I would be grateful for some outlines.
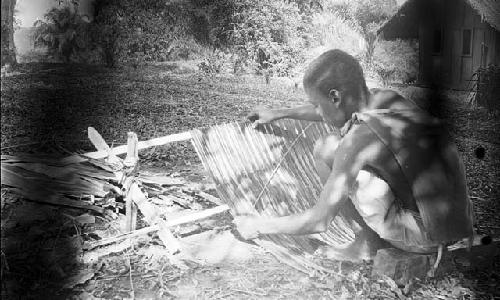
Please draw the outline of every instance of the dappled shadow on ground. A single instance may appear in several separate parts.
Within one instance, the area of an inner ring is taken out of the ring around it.
[[[180,75],[160,74],[158,69],[112,70],[98,67],[38,64],[34,65],[21,65],[20,74],[2,79],[2,137],[1,142],[2,154],[21,152],[60,152],[62,148],[71,151],[91,149],[86,137],[87,126],[94,126],[106,140],[115,145],[126,143],[126,131],[136,131],[141,140],[242,119],[249,110],[257,106],[294,106],[304,102],[304,93],[284,86],[267,86],[262,82],[232,78],[208,78],[194,74]],[[192,268],[188,271],[181,271],[170,265],[166,259],[148,269],[143,266],[148,262],[132,250],[126,253],[130,259],[132,270],[128,267],[129,262],[124,253],[106,258],[104,271],[80,289],[105,297],[130,297],[131,284],[138,290],[162,292],[167,296],[189,291],[203,298],[222,296],[237,298],[276,298],[282,296],[319,298],[324,297],[336,298],[365,291],[360,295],[394,299],[398,294],[387,282],[370,279],[370,265],[358,265],[346,271],[346,277],[311,278],[279,263],[268,254],[260,253],[258,257],[244,263]],[[63,284],[60,279],[69,275],[77,261],[78,251],[72,247],[73,229],[58,209],[49,209],[45,217],[39,217],[41,204],[18,215],[16,206],[24,207],[24,202],[17,202],[2,191],[2,289],[14,291],[16,295],[53,297]],[[438,93],[423,97],[421,90],[415,90],[412,97],[428,99],[424,106],[433,114],[444,119],[457,145],[466,167],[467,181],[477,218],[476,228],[480,233],[500,235],[500,182],[500,147],[499,142],[500,122],[482,109],[469,109],[454,92]],[[463,295],[498,291],[498,274],[495,268],[477,268],[473,267],[412,287],[411,295],[425,299],[435,295],[450,296],[455,286],[464,287]],[[188,142],[141,151],[141,161],[167,169],[178,164],[199,164],[194,150]],[[484,147],[484,157],[475,155],[477,147]],[[61,248],[70,252],[70,256],[59,256]],[[498,270],[498,255],[491,265]]]
[[[455,265],[459,272],[472,290],[480,297],[489,298],[493,295],[496,297],[500,297],[499,285],[498,283],[500,279],[500,243],[496,243],[496,245],[490,245],[477,250],[473,250],[470,254],[466,252],[466,257],[472,257],[468,260],[455,260]]]
[[[2,299],[17,299],[64,298],[65,288],[68,279],[79,271],[79,260],[82,253],[79,236],[75,236],[77,228],[70,218],[71,214],[76,212],[70,210],[41,205],[34,203],[16,200],[16,196],[2,189]],[[65,218],[63,211],[70,216]]]

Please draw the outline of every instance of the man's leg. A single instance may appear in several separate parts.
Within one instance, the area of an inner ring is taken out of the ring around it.
[[[354,232],[356,237],[354,242],[348,245],[343,245],[340,247],[326,247],[321,250],[322,254],[332,259],[353,260],[370,259],[375,255],[377,250],[384,247],[388,247],[388,244],[381,239],[365,222],[354,206],[350,199],[342,208],[340,212],[350,223],[350,225]],[[336,136],[332,135],[327,137],[322,138],[315,143],[314,152],[314,156],[317,170],[322,184],[325,183],[330,175],[335,154],[335,150],[340,142],[340,138]]]
[[[395,198],[388,184],[376,175],[367,170],[362,170],[358,175],[355,186],[350,198],[341,210],[342,215],[351,221],[351,226],[354,230],[356,235],[355,243],[352,248],[367,249],[371,254],[379,248],[393,246],[404,251],[426,253],[434,251],[438,245],[431,245],[425,236],[421,222],[417,216],[394,205]],[[336,149],[341,141],[339,137],[333,135],[317,140],[314,149],[314,156],[318,173],[323,185],[330,175]],[[371,245],[367,247],[361,245]]]
[[[402,250],[410,252],[426,253],[435,251],[438,245],[433,243],[427,239],[423,225],[418,214],[401,208],[396,202],[396,199],[390,187],[385,181],[369,170],[361,170],[358,175],[351,196],[354,206],[368,226],[376,232],[380,237],[388,242],[393,246]]]

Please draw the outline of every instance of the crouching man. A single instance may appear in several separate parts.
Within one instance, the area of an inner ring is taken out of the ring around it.
[[[361,67],[355,58],[339,50],[331,50],[321,55],[310,64],[304,76],[303,85],[310,103],[298,108],[257,111],[248,117],[256,123],[266,123],[283,118],[288,118],[327,122],[342,130],[341,137],[329,136],[317,141],[315,147],[316,168],[323,182],[323,190],[316,205],[299,214],[273,218],[249,216],[238,216],[234,221],[240,234],[247,239],[257,238],[261,234],[286,234],[299,235],[323,232],[339,212],[351,220],[356,236],[352,244],[330,249],[333,258],[354,260],[372,258],[378,248],[382,247],[382,241],[405,251],[421,253],[431,252],[451,242],[473,236],[473,217],[472,206],[467,193],[464,168],[458,153],[440,122],[394,91],[384,90],[368,91]]]

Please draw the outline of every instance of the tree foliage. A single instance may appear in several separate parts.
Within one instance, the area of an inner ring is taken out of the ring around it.
[[[384,78],[395,77],[409,77],[390,60],[389,50],[408,54],[413,62],[415,53],[413,48],[401,43],[392,45],[383,44],[376,54],[377,30],[396,10],[396,0],[359,0],[355,1],[339,0],[218,0],[174,1],[94,0],[95,14],[89,24],[74,10],[79,0],[63,0],[60,6],[52,9],[45,15],[45,20],[37,23],[37,42],[48,46],[53,52],[68,61],[72,58],[88,61],[90,57],[97,56],[109,66],[131,63],[135,65],[145,62],[157,62],[189,59],[199,60],[198,67],[206,73],[238,72],[248,72],[266,75],[296,76],[307,62],[326,50],[334,48],[342,49],[360,59],[366,71],[375,72]]]
[[[218,0],[205,5],[213,7],[211,16],[212,22],[211,32],[215,46],[219,47],[224,46],[231,48],[231,51],[237,53],[247,68],[255,70],[261,73],[268,73],[281,75],[288,75],[294,67],[309,59],[310,53],[316,53],[318,49],[324,51],[330,48],[340,48],[362,59],[365,66],[371,68],[377,37],[377,29],[394,13],[397,6],[395,0],[363,0],[353,1],[339,0],[335,1],[319,0],[258,1],[240,0]]]
[[[306,28],[298,8],[296,4],[283,1],[264,1],[239,0],[237,3],[237,10],[233,17],[233,21],[234,27],[230,35],[231,46],[233,46],[239,54],[246,58],[250,62],[255,62],[258,70],[263,70],[268,71],[274,74],[284,75],[288,75],[289,70],[300,60],[306,42],[303,37]]]
[[[188,4],[172,4],[166,1],[99,0],[95,1],[95,23],[102,31],[99,36],[99,44],[103,45],[107,63],[111,65],[133,61],[162,61],[191,58],[200,48],[196,40],[196,32],[192,29],[195,27],[193,15]]]
[[[99,0],[94,1],[95,12],[93,22],[89,23],[77,13],[78,0],[72,0],[63,2],[46,13],[43,21],[39,21],[35,24],[36,28],[35,41],[37,45],[46,45],[55,57],[60,57],[67,62],[72,58],[87,61],[90,57],[100,56],[99,61],[103,61],[109,66],[114,66],[118,64],[142,61],[163,61],[189,58],[201,48],[196,39],[191,11],[186,10],[184,6],[161,1]]]
[[[411,83],[417,79],[418,69],[418,42],[414,40],[409,40],[407,41],[398,39],[393,41],[379,41],[375,49],[373,59],[373,69],[380,77],[385,85],[391,81],[395,81],[403,83]]]
[[[35,44],[47,46],[53,55],[57,57],[61,56],[65,62],[69,62],[71,55],[90,46],[91,42],[89,36],[89,23],[84,20],[77,12],[76,7],[66,6],[51,8],[44,16],[45,21],[41,20],[36,21],[34,25],[36,28],[34,35]]]
[[[293,67],[303,59],[307,45],[310,41],[309,28],[310,23],[304,11],[311,6],[304,1],[274,1],[258,0],[254,1],[248,0],[219,0],[204,3],[198,7],[208,11],[210,34],[209,40],[213,46],[226,50],[232,53],[233,70],[245,70],[265,74],[288,75]]]
[[[397,4],[395,0],[368,0],[346,1],[341,0],[332,2],[331,7],[347,19],[352,21],[355,27],[363,36],[366,42],[365,53],[365,63],[369,65],[371,64],[377,38],[377,29],[394,14],[397,8]]]
[[[355,25],[351,20],[347,19],[336,11],[327,8],[314,14],[312,18],[311,31],[314,43],[311,43],[312,50],[310,59],[316,57],[328,49],[340,49],[347,52],[352,55],[359,58],[364,55],[364,38],[356,29]]]

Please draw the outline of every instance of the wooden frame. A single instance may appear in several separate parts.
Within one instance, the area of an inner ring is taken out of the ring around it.
[[[155,146],[159,146],[167,144],[173,142],[185,141],[191,139],[191,132],[184,132],[182,133],[174,134],[162,137],[156,138],[151,139],[146,141],[141,141],[137,143],[137,151],[143,149]],[[101,150],[101,151],[90,152],[83,154],[83,155],[93,159],[97,159],[106,158],[110,152]],[[123,145],[113,148],[111,148],[110,151],[112,154],[117,155],[127,153],[128,145]]]
[[[89,126],[89,138],[94,145],[99,151],[87,153],[83,155],[89,157],[96,159],[114,156],[120,154],[127,153],[126,157],[123,161],[121,170],[114,173],[118,180],[123,182],[123,191],[126,203],[125,222],[125,233],[121,235],[98,241],[89,248],[93,248],[115,242],[119,240],[157,231],[159,237],[168,251],[168,255],[174,255],[180,251],[180,245],[170,230],[170,227],[202,219],[230,210],[229,205],[218,205],[217,207],[197,212],[172,220],[164,220],[158,216],[157,212],[154,206],[149,203],[146,196],[141,190],[133,175],[139,161],[138,150],[150,147],[162,145],[172,142],[188,140],[192,138],[190,131],[152,139],[147,141],[139,142],[137,136],[134,132],[128,132],[128,136],[127,145],[120,146],[112,149],[107,144],[99,133],[93,128]],[[136,231],[137,216],[139,209],[144,216],[144,220],[151,226]],[[213,201],[219,203],[219,201]]]

